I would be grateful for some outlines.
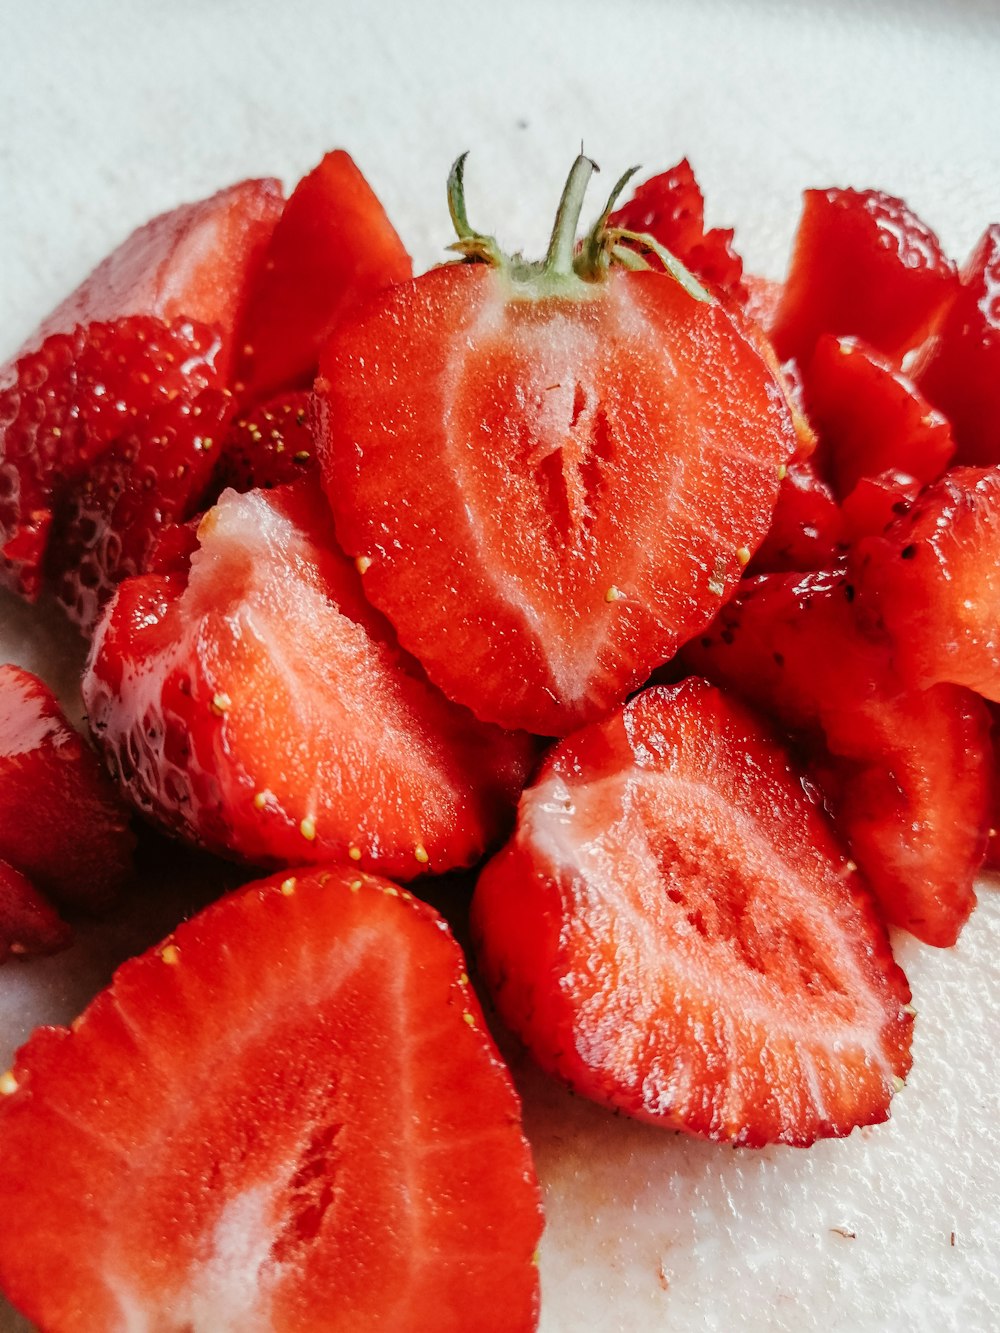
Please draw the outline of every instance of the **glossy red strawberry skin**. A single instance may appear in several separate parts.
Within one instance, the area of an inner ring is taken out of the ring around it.
[[[241,357],[238,372],[242,402],[253,402],[287,389],[309,387],[316,372],[321,345],[345,310],[371,292],[411,277],[411,260],[378,199],[350,156],[341,149],[330,153],[296,186],[277,224],[251,295],[239,339]]]
[[[780,357],[807,362],[820,334],[857,335],[897,363],[906,351],[920,345],[944,314],[957,289],[956,269],[943,253],[937,237],[902,201],[875,190],[831,189],[806,191],[788,275],[770,333]]]
[[[698,302],[663,274],[611,272],[608,283],[582,296],[522,299],[487,265],[452,265],[396,287],[339,328],[326,348],[317,387],[319,462],[342,544],[349,553],[369,560],[364,589],[442,690],[486,719],[548,735],[561,734],[617,704],[706,622],[729,592],[766,530],[777,492],[779,467],[796,448],[791,418],[775,377],[719,304]],[[719,390],[739,385],[739,403]]]
[[[210,401],[205,417],[219,416],[221,396],[203,400],[204,391],[217,389],[219,337],[212,329],[184,322],[168,326],[155,319],[135,317],[51,336],[38,351],[22,357],[13,369],[14,380],[0,393],[0,582],[33,600],[40,593],[46,557],[53,541],[80,503],[93,470],[112,449],[135,458],[169,456],[169,470],[192,466],[204,437],[193,414]],[[74,548],[51,572],[57,576],[66,570],[72,582],[81,552]],[[109,525],[106,513],[94,518],[98,529]],[[156,465],[163,486],[166,468]],[[117,532],[135,543],[137,535]]]
[[[974,879],[982,860],[988,819],[989,720],[981,700],[968,690],[946,685],[928,691],[905,686],[896,667],[893,640],[859,611],[857,585],[842,574],[766,575],[745,585],[707,633],[684,649],[687,667],[734,692],[772,717],[796,737],[840,834],[876,894],[885,918],[933,946],[953,945],[975,904]]]
[[[235,327],[242,317],[251,282],[256,279],[265,249],[284,204],[280,182],[270,179],[242,181],[198,202],[186,204],[159,215],[137,229],[96,267],[86,280],[50,314],[28,340],[23,350],[38,348],[51,334],[68,334],[78,326],[116,321],[128,316],[154,317],[166,323],[190,321],[214,326],[220,334],[219,370],[227,378],[233,360]]]
[[[799,775],[779,745],[748,711],[702,681],[689,680],[676,687],[646,690],[604,721],[581,730],[555,747],[520,804],[517,830],[510,844],[486,867],[477,886],[471,915],[482,967],[498,1009],[540,1063],[582,1094],[655,1124],[745,1146],[777,1142],[802,1145],[886,1118],[894,1080],[909,1070],[909,992],[861,881],[849,868],[826,822],[802,792]]]
[[[1000,468],[956,468],[924,492],[912,510],[881,535],[859,544],[852,554],[852,569],[866,613],[893,636],[896,668],[905,680],[924,687],[943,682],[965,686],[998,703],[1000,696]]]
[[[303,391],[281,394],[267,402],[239,411],[230,423],[221,446],[219,463],[213,483],[218,494],[229,486],[242,493],[255,488],[270,489],[316,473],[317,467],[310,411],[310,393]]]
[[[806,401],[809,418],[820,434],[820,462],[832,480],[838,498],[844,500],[863,478],[871,478],[891,470],[903,472],[923,486],[939,478],[951,461],[956,449],[948,420],[930,405],[919,389],[886,358],[855,338],[824,335],[818,341],[808,368]]]
[[[922,391],[951,421],[958,449],[958,462],[976,466],[1000,464],[1000,223],[986,229],[962,273],[962,286],[937,336],[931,341],[914,372]]]
[[[610,225],[650,236],[674,255],[711,290],[742,304],[747,300],[747,290],[742,281],[742,261],[733,249],[733,231],[729,229],[705,229],[704,198],[689,162],[684,158],[676,166],[640,184],[626,203],[613,212],[609,220]]]
[[[126,963],[71,1029],[40,1029],[19,1053],[0,1099],[0,1182],[19,1223],[0,1236],[0,1280],[13,1301],[38,1324],[67,1332],[124,1327],[132,1310],[163,1327],[371,1330],[423,1331],[430,1310],[440,1330],[467,1330],[472,1306],[483,1333],[529,1333],[538,1317],[538,1274],[532,1259],[542,1229],[538,1190],[513,1088],[486,1030],[458,948],[435,912],[394,885],[353,870],[308,868],[258,882],[213,904],[148,953]]]
[[[69,946],[73,932],[48,901],[35,887],[27,877],[4,861],[0,860],[0,964],[11,958],[24,958],[53,954]]]
[[[98,910],[107,907],[127,882],[131,872],[134,842],[127,813],[101,769],[97,756],[68,724],[52,692],[37,677],[9,663],[0,667],[0,858],[30,879],[46,896],[63,905]]]
[[[259,865],[293,864],[297,861],[347,860],[403,878],[473,863],[502,832],[535,753],[533,740],[478,723],[467,711],[447,702],[398,647],[388,623],[365,602],[357,569],[337,550],[328,509],[316,485],[307,481],[241,497],[229,490],[201,523],[189,574],[171,573],[126,581],[96,634],[83,690],[91,725],[130,799],[157,822],[193,843]]]
[[[809,459],[790,461],[783,477],[769,530],[748,568],[750,574],[778,571],[801,571],[828,568],[837,562],[842,553],[845,538],[844,520],[831,488]]]

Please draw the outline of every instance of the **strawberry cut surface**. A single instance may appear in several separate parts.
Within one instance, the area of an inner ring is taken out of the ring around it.
[[[905,352],[921,344],[945,312],[957,289],[957,273],[932,230],[901,200],[877,191],[832,188],[806,190],[790,268],[770,333],[781,359],[794,357],[806,365],[820,334],[857,335],[897,363]]]
[[[251,281],[257,276],[265,248],[284,205],[280,182],[267,178],[240,182],[204,200],[179,206],[154,218],[137,229],[101,263],[73,293],[47,317],[26,344],[25,350],[37,347],[53,334],[69,334],[76,326],[111,322],[130,316],[155,317],[167,323],[189,321],[216,326],[220,336],[219,370],[226,376],[232,363],[235,326],[242,316]]]
[[[157,948],[126,964],[71,1029],[41,1028],[20,1052],[0,1094],[0,1185],[17,1224],[0,1232],[0,1282],[14,1303],[42,1326],[63,1333],[119,1333],[139,1327],[202,1333],[336,1331],[527,1333],[537,1325],[538,1277],[533,1257],[541,1229],[539,1195],[514,1089],[481,1019],[460,952],[437,913],[390,883],[349,869],[305,869],[251,885],[207,908]]]
[[[945,684],[929,690],[907,687],[896,668],[893,640],[859,611],[860,593],[843,572],[764,576],[746,583],[707,633],[684,649],[685,664],[774,717],[799,740],[810,760],[809,769],[833,815],[836,827],[875,893],[886,919],[934,946],[952,945],[976,903],[973,882],[983,857],[989,813],[989,718],[983,702],[968,690]]]
[[[814,570],[830,567],[839,558],[844,539],[844,520],[831,488],[809,459],[790,461],[783,477],[770,527],[747,571],[752,574],[775,571]]]
[[[482,873],[473,900],[473,929],[485,977],[499,1011],[542,1065],[582,1094],[651,1123],[749,1147],[774,1142],[802,1145],[886,1118],[893,1089],[910,1068],[909,990],[859,876],[850,869],[822,813],[808,799],[784,751],[750,712],[703,681],[689,680],[675,687],[647,689],[609,717],[558,743],[521,800],[515,837]]]
[[[126,810],[102,770],[98,758],[75,730],[68,725],[55,697],[42,681],[15,665],[0,665],[0,858],[28,877],[48,897],[67,906],[102,910],[114,899],[130,877],[134,842]]]
[[[399,649],[388,623],[365,602],[358,570],[336,547],[329,511],[317,486],[306,479],[290,487],[240,496],[229,490],[202,521],[189,571],[125,581],[97,631],[83,688],[91,725],[131,800],[164,826],[209,849],[265,866],[341,858],[403,878],[473,863],[499,837],[534,756],[534,741],[477,722],[469,712],[448,702]]]
[[[613,707],[712,617],[764,535],[777,493],[779,467],[796,449],[789,411],[775,377],[718,303],[697,300],[665,274],[611,270],[603,283],[579,283],[570,297],[514,290],[504,273],[481,264],[448,266],[396,287],[339,327],[325,350],[318,387],[320,466],[344,549],[369,561],[364,588],[440,688],[485,719],[547,735],[561,734]]]
[[[346,308],[369,293],[411,276],[411,260],[377,197],[350,156],[341,149],[327,154],[319,165],[300,182],[287,202],[269,245],[241,327],[238,377],[242,401],[261,399],[283,389],[309,387],[315,375],[322,343]]]

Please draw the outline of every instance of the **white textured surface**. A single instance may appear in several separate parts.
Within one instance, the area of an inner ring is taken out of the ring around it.
[[[875,185],[905,196],[961,257],[987,222],[1000,219],[1000,8],[995,4],[837,3],[736,0],[445,4],[203,0],[141,5],[127,0],[50,0],[4,7],[0,91],[0,359],[113,244],[150,214],[249,174],[279,174],[291,182],[333,144],[349,147],[380,193],[421,266],[434,261],[448,238],[442,181],[454,155],[473,148],[467,175],[471,216],[515,246],[541,247],[564,172],[581,139],[611,177],[634,160],[656,169],[689,154],[708,196],[710,222],[737,225],[737,241],[751,268],[780,275],[803,187],[831,184]],[[542,1254],[544,1333],[683,1330],[988,1330],[1000,1328],[1000,1093],[1000,896],[990,889],[957,948],[944,954],[903,944],[919,1013],[914,1072],[889,1126],[805,1152],[736,1153],[657,1134],[572,1100],[528,1069],[519,1070],[550,1216]],[[187,866],[179,897],[153,890],[146,920],[94,931],[71,956],[0,972],[0,1059],[22,1039],[33,1021],[70,1018],[104,976],[112,958],[163,932],[199,874]],[[0,658],[20,659],[70,689],[73,644],[0,599]],[[0,1311],[0,1331],[21,1326]]]

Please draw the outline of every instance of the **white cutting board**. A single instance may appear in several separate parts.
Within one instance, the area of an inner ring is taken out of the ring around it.
[[[174,0],[168,5],[116,0],[0,4],[0,361],[116,241],[153,213],[247,175],[278,174],[291,183],[332,145],[348,147],[381,195],[421,268],[438,259],[449,237],[443,187],[450,161],[467,147],[470,217],[514,247],[541,249],[565,172],[581,141],[606,170],[592,203],[627,164],[665,168],[687,153],[707,194],[710,223],[737,226],[737,243],[752,270],[781,276],[803,188],[814,185],[876,186],[904,196],[959,258],[1000,211],[1000,5],[757,0],[451,3]],[[517,1069],[549,1217],[541,1257],[544,1333],[657,1333],[661,1330],[986,1331],[1000,1327],[1000,894],[984,884],[982,904],[955,949],[941,953],[899,940],[919,1011],[913,1073],[888,1125],[807,1151],[736,1152],[660,1134],[574,1100],[519,1062]],[[166,932],[178,911],[199,901],[199,865],[188,865],[173,886],[154,868],[148,905],[84,938],[70,956],[0,970],[0,1066],[36,1022],[69,1020],[121,956]],[[75,643],[0,599],[0,659],[20,660],[73,691]],[[0,1309],[0,1333],[25,1325]]]

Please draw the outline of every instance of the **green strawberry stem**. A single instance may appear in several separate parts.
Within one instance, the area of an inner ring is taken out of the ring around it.
[[[575,272],[576,235],[585,194],[592,174],[599,169],[596,163],[581,152],[574,161],[560,199],[548,249],[541,269],[546,277],[571,277]]]

